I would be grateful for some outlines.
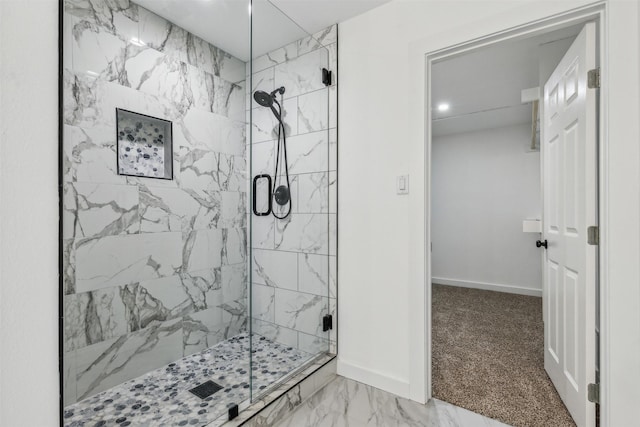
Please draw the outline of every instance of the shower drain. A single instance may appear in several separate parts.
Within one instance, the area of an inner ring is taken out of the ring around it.
[[[204,399],[212,395],[223,388],[223,387],[213,381],[209,380],[189,390],[193,394],[201,399]]]

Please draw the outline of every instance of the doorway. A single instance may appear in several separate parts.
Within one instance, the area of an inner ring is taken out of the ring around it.
[[[589,32],[592,60],[596,58],[595,25],[575,21],[550,30],[507,38],[486,46],[441,56],[430,63],[431,91],[431,270],[431,382],[433,396],[514,425],[568,425],[595,426],[595,406],[587,400],[587,383],[596,381],[597,330],[596,323],[596,249],[570,243],[561,252],[573,251],[582,261],[578,269],[558,262],[558,247],[564,247],[561,237],[570,234],[587,246],[587,225],[597,224],[596,141],[592,141],[593,152],[570,158],[578,140],[570,136],[577,119],[566,123],[561,132],[553,132],[552,119],[565,113],[553,99],[563,101],[567,106],[583,94],[582,89],[570,92],[580,84],[586,89],[587,77],[571,79],[578,66],[566,58]],[[597,123],[595,114],[590,120],[595,137]],[[580,197],[572,193],[580,181]],[[590,349],[578,355],[576,349]]]

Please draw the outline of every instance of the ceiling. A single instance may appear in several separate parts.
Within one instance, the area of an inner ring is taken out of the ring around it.
[[[553,44],[556,56],[564,53],[582,27],[576,26],[554,32],[516,41],[500,43],[490,47],[465,54],[434,64],[432,68],[432,101],[433,135],[437,136],[526,123],[531,123],[531,104],[521,104],[521,90],[540,86],[540,63],[543,57],[549,59],[549,50],[543,47]],[[438,111],[438,105],[443,103],[449,104],[450,108],[445,112]]]
[[[333,24],[338,23],[365,12],[391,0],[253,0],[252,5],[253,27],[253,57],[256,57],[323,29]],[[157,14],[244,61],[249,61],[251,54],[251,27],[249,11],[249,0],[134,0],[139,5]]]

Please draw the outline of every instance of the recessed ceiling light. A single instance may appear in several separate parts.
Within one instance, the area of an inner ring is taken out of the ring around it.
[[[444,112],[449,110],[450,106],[448,103],[442,103],[438,104],[437,108],[439,112]]]

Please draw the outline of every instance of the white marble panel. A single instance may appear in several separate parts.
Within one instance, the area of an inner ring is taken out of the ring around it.
[[[329,123],[328,128],[337,128],[337,122],[338,118],[337,111],[337,86],[331,86],[329,89],[329,102],[328,119]]]
[[[84,293],[68,295],[64,297],[64,327],[65,351],[70,351],[126,334],[131,331],[127,319],[127,309],[120,295],[118,286]]]
[[[311,133],[292,137],[287,140],[287,144],[290,174],[298,174],[314,172],[323,172],[328,170],[329,152],[328,132],[324,131]]]
[[[221,198],[219,192],[197,192],[187,189],[139,186],[140,202],[141,232],[186,231],[211,228],[215,228],[219,220],[221,208]]]
[[[187,75],[187,66],[153,49],[143,49],[138,53],[127,58],[124,68],[128,81],[128,86],[140,91],[156,96],[165,98],[177,103],[188,105],[192,103],[191,96],[189,92],[188,79],[192,75]]]
[[[167,21],[163,18],[141,7],[139,13],[139,40],[146,45],[162,52],[172,57],[173,59],[187,63],[187,32],[181,28]]]
[[[248,283],[247,264],[236,264],[234,265],[225,265],[221,267],[222,283],[222,288],[223,302],[226,303],[247,298],[248,292]]]
[[[284,220],[276,220],[275,241],[275,248],[280,250],[322,254],[329,254],[329,219],[326,214],[292,214]]]
[[[124,64],[127,58],[127,42],[111,32],[106,28],[98,25],[88,20],[81,20],[74,17],[72,32],[72,43],[71,43],[73,71],[80,74],[88,74],[94,77],[99,76],[105,80],[116,81],[122,78]]]
[[[329,294],[331,298],[337,298],[337,277],[338,279],[337,270],[337,256],[329,256]]]
[[[330,291],[329,272],[330,274],[330,257],[326,255],[322,255],[298,253],[298,270],[299,280],[298,291],[321,296],[328,296]]]
[[[296,58],[298,55],[298,49],[297,42],[293,42],[280,48],[258,57],[254,59],[252,65],[254,74],[269,67],[271,67]]]
[[[83,292],[111,286],[132,283],[142,280],[173,275],[182,266],[181,233],[155,233],[151,234],[140,234],[113,236],[107,236],[102,238],[76,241],[76,292]]]
[[[181,272],[179,275],[182,281],[181,285],[189,297],[197,311],[217,307],[220,302],[219,292],[222,286],[221,272],[221,268],[214,268],[191,272]]]
[[[337,257],[337,214],[329,214],[329,230],[328,234],[329,244],[329,254]]]
[[[253,248],[266,249],[274,249],[275,243],[274,239],[275,231],[275,224],[274,217],[270,215],[271,216],[253,216],[251,230],[251,244]]]
[[[182,319],[177,319],[167,322],[155,322],[147,328],[121,337],[109,340],[77,350],[77,395],[80,400],[145,373],[174,361],[182,357],[183,346]]]
[[[337,171],[329,171],[329,208],[327,212],[337,214],[337,204],[338,206],[337,197]]]
[[[274,84],[274,69],[275,68],[271,67],[258,72],[254,72],[252,82],[252,90],[248,95],[251,97],[248,99],[247,108],[255,108],[260,107],[253,98],[253,93],[258,90],[264,91],[270,93],[275,89]]]
[[[206,230],[197,230],[190,232],[184,246],[182,257],[183,257],[183,264],[186,270],[190,272],[215,268],[222,266],[222,252],[224,247],[223,236],[223,231],[219,229],[210,229]]]
[[[64,109],[65,123],[85,128],[104,127],[115,129],[116,123],[115,109],[120,108],[136,112],[143,112],[148,115],[162,119],[174,121],[179,117],[179,113],[171,101],[123,86],[117,83],[98,80],[92,77],[75,74],[65,71],[64,82],[65,86],[64,93]]]
[[[297,258],[297,254],[293,252],[278,251],[254,249],[252,252],[253,257],[252,264],[252,282],[258,284],[287,289],[294,290],[298,289],[298,279],[297,275],[298,271]]]
[[[254,284],[252,284],[251,296],[252,300],[251,305],[251,315],[252,319],[257,319],[270,322],[274,322],[275,298],[275,289],[272,287]]]
[[[245,150],[244,131],[244,125],[241,123],[234,122],[227,118],[198,108],[193,108],[188,110],[182,119],[173,127],[179,127],[180,136],[178,138],[179,143],[191,149],[196,148],[211,150],[228,154],[239,155],[244,155]]]
[[[75,351],[69,352],[63,354],[63,370],[62,374],[63,388],[63,406],[67,406],[76,402],[76,356]]]
[[[126,184],[126,178],[117,174],[115,146],[115,130],[110,127],[94,127],[86,129],[74,126],[64,125],[63,131],[64,163],[64,182],[70,182],[74,181],[82,182],[121,184]]]
[[[263,336],[278,343],[296,348],[298,347],[298,340],[297,331],[269,322],[254,318],[252,321],[252,328],[253,333]]]
[[[330,206],[330,195],[332,191],[330,184],[336,184],[334,179],[333,183],[329,180],[331,175],[326,171],[321,173],[316,173],[302,174],[297,176],[298,188],[298,209],[294,212],[301,213],[322,213],[329,212]]]
[[[326,49],[319,49],[297,57],[297,58],[275,66],[275,87],[283,86],[286,88],[285,97],[294,97],[321,89],[325,87],[322,81],[322,69],[328,67],[328,53]]]
[[[275,166],[275,143],[272,141],[267,141],[265,142],[257,143],[251,145],[251,161],[252,167],[251,167],[253,176],[260,174],[269,174],[273,177]]]
[[[227,228],[222,230],[222,263],[225,265],[231,265],[245,262],[247,255],[247,243],[246,228]]]
[[[183,355],[188,355],[203,350],[224,340],[225,332],[225,326],[222,320],[222,309],[218,307],[187,315],[183,319],[183,340],[184,346]]]
[[[271,140],[277,140],[278,130],[278,121],[270,109],[263,107],[252,108],[252,133],[251,137],[253,143]],[[293,98],[285,99],[283,103],[282,116],[285,126],[285,133],[287,137],[293,136],[298,134],[298,98]]]
[[[297,42],[298,46],[298,54],[302,55],[317,49],[325,48],[331,44],[337,43],[337,24],[336,24],[315,33],[311,36],[303,38]]]
[[[75,190],[77,213],[77,217],[75,221],[75,232],[73,237],[77,238],[86,237],[102,237],[110,235],[136,233],[140,231],[140,220],[138,212],[139,199],[137,186],[105,184],[76,183],[72,185]]]
[[[330,103],[329,90],[325,88],[320,90],[302,95],[298,99],[298,133],[301,134],[319,131],[328,129],[329,125],[329,105]]]
[[[298,349],[314,355],[329,351],[329,340],[327,337],[327,333],[322,334],[325,336],[316,336],[298,332]]]
[[[61,273],[63,281],[64,295],[68,295],[74,293],[76,288],[75,281],[75,269],[76,265],[75,256],[75,239],[65,239],[62,243],[63,268]]]
[[[220,192],[221,202],[220,218],[217,225],[221,228],[242,228],[246,227],[246,218],[247,210],[246,193],[234,192]]]
[[[338,129],[334,128],[329,130],[329,171],[337,171],[337,164],[338,160],[337,151],[338,141],[337,134],[337,130]]]
[[[127,1],[110,2],[102,1],[78,0],[66,0],[64,4],[64,9],[65,13],[89,22],[104,29],[126,41],[138,36],[139,7],[135,3]]]
[[[275,288],[275,323],[282,326],[312,335],[322,336],[322,317],[329,312],[328,303],[328,298],[283,289]]]

